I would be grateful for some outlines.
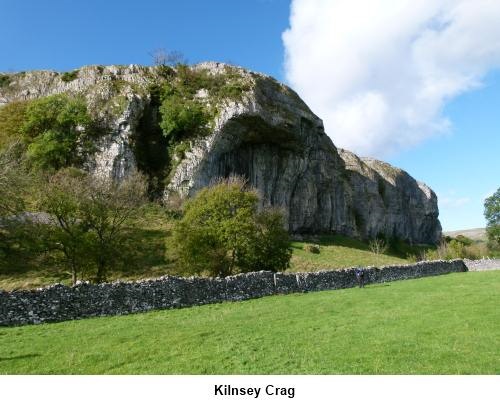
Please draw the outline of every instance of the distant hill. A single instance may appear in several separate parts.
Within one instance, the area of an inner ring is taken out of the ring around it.
[[[462,235],[474,240],[483,241],[487,240],[487,237],[485,228],[475,228],[473,229],[450,231],[444,232],[442,233],[446,236],[455,237],[459,235]]]

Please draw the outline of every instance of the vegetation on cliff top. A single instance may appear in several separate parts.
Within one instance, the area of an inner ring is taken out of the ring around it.
[[[68,72],[64,72],[61,76],[61,80],[64,82],[70,82],[78,78],[79,70],[75,70]]]
[[[0,88],[7,86],[8,86],[11,80],[10,76],[5,74],[0,74]]]

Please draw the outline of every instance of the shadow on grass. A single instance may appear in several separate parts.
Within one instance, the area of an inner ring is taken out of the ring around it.
[[[7,361],[18,360],[32,358],[40,357],[41,355],[37,353],[31,353],[33,354],[28,354],[15,356],[7,357],[0,357],[0,362]]]

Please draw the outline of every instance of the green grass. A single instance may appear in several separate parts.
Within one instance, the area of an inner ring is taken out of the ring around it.
[[[387,254],[375,254],[370,251],[367,243],[339,235],[330,235],[310,239],[300,242],[296,241],[292,242],[292,256],[290,267],[287,271],[296,272],[304,272],[358,266],[378,266],[394,264],[405,264],[410,262],[405,258],[408,253],[416,253],[417,249],[402,244],[399,251],[390,250]],[[191,274],[180,273],[175,265],[175,257],[170,247],[172,243],[169,238],[173,224],[173,219],[161,208],[151,204],[130,228],[130,236],[134,242],[133,246],[137,253],[135,262],[127,261],[126,266],[107,275],[109,280],[132,280],[159,277],[166,274],[174,274],[186,276]],[[71,284],[71,277],[69,272],[65,270],[61,264],[57,265],[51,256],[39,259],[34,263],[18,259],[0,269],[0,289],[6,290],[35,288],[56,283]],[[320,254],[305,251],[304,246],[311,243],[320,245]],[[84,274],[83,279],[92,277]]]
[[[211,305],[175,310],[160,311],[119,317],[98,318],[60,323],[0,329],[0,373],[9,374],[496,374],[500,373],[500,325],[499,321],[500,285],[500,271],[455,274],[369,286],[364,288],[270,297],[242,302]]]
[[[322,269],[343,268],[357,266],[378,266],[394,264],[408,264],[409,262],[405,257],[407,252],[398,252],[390,251],[386,254],[376,254],[370,251],[367,243],[339,235],[321,237],[316,240],[308,240],[303,242],[293,241],[292,246],[293,254],[289,271],[299,272],[312,271],[316,271]],[[303,247],[308,244],[316,244],[320,246],[320,254],[308,252]],[[413,253],[409,249],[407,253]]]

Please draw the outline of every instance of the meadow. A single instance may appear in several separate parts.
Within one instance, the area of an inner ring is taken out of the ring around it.
[[[115,317],[98,318],[58,323],[0,329],[0,373],[5,374],[496,374],[500,373],[500,325],[499,321],[500,285],[500,271],[463,273],[373,285],[361,288],[267,297],[261,299]]]

